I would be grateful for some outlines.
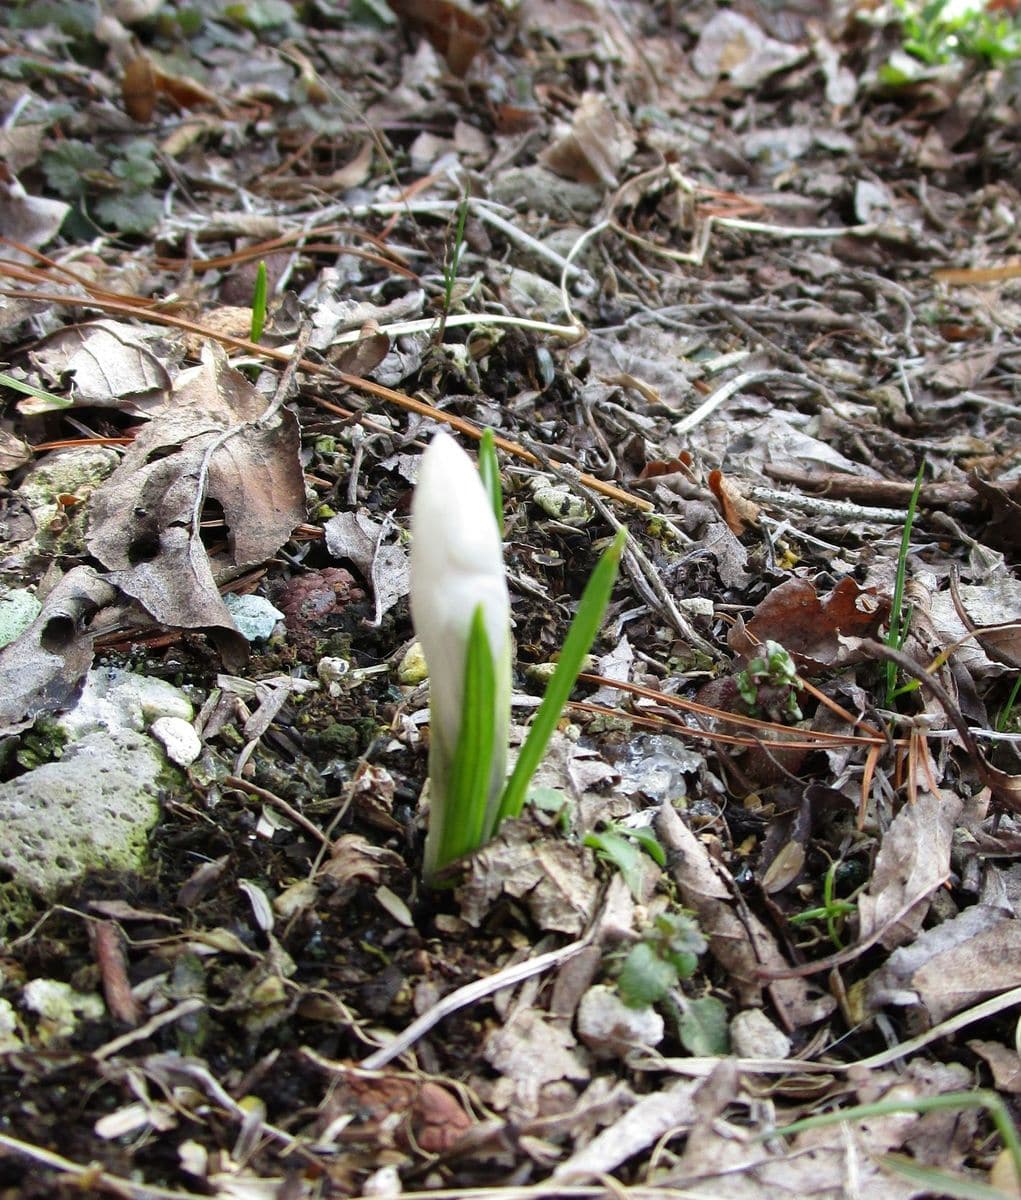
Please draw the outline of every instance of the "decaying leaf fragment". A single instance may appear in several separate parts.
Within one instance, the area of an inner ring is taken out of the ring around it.
[[[489,39],[490,31],[487,22],[467,6],[448,0],[393,0],[391,7],[411,28],[424,34],[439,53],[443,55],[450,70],[455,76],[464,76],[473,60]]]
[[[887,1004],[918,1006],[929,1023],[935,1024],[988,996],[1021,986],[1021,922],[1013,914],[989,904],[978,904],[961,912],[957,917],[922,932],[914,942],[893,952],[885,964],[870,979],[867,995],[869,1005],[875,1010]]]
[[[533,840],[533,831],[525,819],[505,821],[498,836],[470,858],[468,879],[458,892],[462,917],[472,925],[479,925],[492,905],[503,895],[523,900],[540,928],[572,934],[580,933],[594,908],[598,887],[592,851],[577,845],[548,839]]]
[[[874,636],[888,614],[890,602],[870,588],[861,588],[852,577],[846,576],[823,598],[809,580],[793,578],[775,587],[758,606],[746,625],[736,625],[727,639],[735,653],[750,653],[758,642],[774,640],[795,656],[802,670],[815,670],[847,665],[867,657],[860,645],[861,639]]]
[[[94,495],[89,548],[109,570],[109,581],[137,600],[163,625],[207,629],[235,660],[245,646],[219,593],[218,585],[275,553],[305,515],[297,420],[284,408],[263,423],[264,400],[241,374],[230,367],[222,350],[210,344],[204,349],[201,365],[179,375],[174,387],[174,405],[141,432],[114,473]],[[223,527],[203,536],[199,518],[209,520],[222,513]]]
[[[601,183],[608,188],[617,188],[621,169],[635,151],[635,142],[628,127],[616,118],[604,96],[589,91],[584,94],[573,116],[570,129],[539,155],[539,161],[558,175],[584,183]]]
[[[753,913],[741,909],[736,899],[737,889],[725,867],[711,858],[706,847],[684,823],[670,804],[664,804],[659,811],[655,826],[661,842],[673,859],[673,872],[684,905],[695,912],[699,925],[709,942],[710,952],[726,971],[742,1002],[747,1005],[760,1004],[763,988],[767,988],[779,1016],[789,1031],[822,1019],[833,1010],[836,1002],[799,978],[760,980],[759,971],[785,968],[786,964],[771,934]]]
[[[93,407],[113,407],[146,416],[165,402],[170,393],[171,381],[166,368],[143,343],[137,330],[112,320],[100,320],[95,322],[65,327],[41,341],[30,353],[29,358],[42,372],[48,385],[61,385],[70,375],[71,394],[74,403]],[[35,398],[19,401],[18,409],[27,416],[48,410],[49,405]]]
[[[19,638],[0,652],[0,735],[6,735],[27,727],[41,714],[56,711],[71,701],[92,662],[92,638],[84,627],[96,611],[113,603],[116,593],[92,568],[80,566],[69,572],[50,593],[39,616]]]
[[[868,890],[858,897],[859,939],[864,942],[877,938],[885,948],[892,949],[913,939],[921,928],[932,895],[949,877],[953,833],[963,804],[958,797],[946,796],[942,799],[926,794],[901,809],[884,835]]]

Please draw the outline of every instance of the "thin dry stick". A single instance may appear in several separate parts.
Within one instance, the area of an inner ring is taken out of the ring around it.
[[[82,1166],[54,1152],[0,1133],[0,1148],[13,1154],[20,1155],[44,1167],[61,1172],[83,1181],[90,1191],[101,1190],[111,1195],[132,1200],[201,1200],[208,1192],[201,1194],[186,1192],[140,1183],[97,1169],[94,1163],[87,1166]]]
[[[295,357],[292,353],[208,329],[201,324],[158,311],[140,311],[133,305],[119,301],[103,300],[16,289],[0,289],[0,294],[12,298],[82,308],[97,308],[184,330],[256,356],[287,364]],[[480,440],[483,431],[471,422],[371,380],[340,371],[328,365],[302,358],[297,367],[309,374],[320,376],[450,426],[474,440]],[[580,476],[583,482],[597,492],[630,507],[646,512],[653,510],[652,503],[587,474]],[[494,433],[494,443],[499,449],[533,465],[539,465],[537,458],[519,444]],[[329,411],[339,412],[348,419],[352,414],[316,397],[316,403]]]
[[[763,382],[772,381],[797,385],[821,395],[823,399],[828,399],[827,389],[809,377],[786,371],[765,370],[745,372],[725,383],[708,397],[700,406],[687,416],[674,424],[672,428],[674,433],[680,435],[686,434],[699,425],[718,407],[741,389]]]
[[[648,559],[638,542],[605,504],[590,489],[585,476],[574,468],[562,466],[553,462],[539,446],[530,442],[536,457],[547,470],[583,496],[616,531],[624,528],[627,540],[623,558],[624,565],[639,591],[652,593],[653,601],[650,607],[660,606],[676,631],[691,645],[714,660],[720,657],[719,649],[696,632],[680,611],[655,568]]]
[[[643,698],[650,699],[663,706],[719,720],[731,725],[771,732],[789,733],[791,728],[760,719],[729,712],[709,706],[669,693],[665,693],[624,680],[609,679],[599,675],[583,672],[577,677],[581,681],[625,691]],[[881,748],[889,743],[883,735],[863,736],[836,733],[823,730],[806,731],[806,738],[810,737],[815,748],[820,748],[824,745],[859,745],[868,746],[877,745]],[[790,745],[784,737],[784,745]]]
[[[328,837],[308,819],[281,797],[242,778],[235,776],[228,776],[222,781],[225,785],[258,797],[277,807],[288,819],[299,826],[324,845],[328,845]]]
[[[561,948],[510,966],[494,974],[468,984],[446,996],[409,1026],[391,1042],[359,1063],[362,1068],[372,1070],[380,1069],[409,1048],[441,1020],[469,1004],[476,1002],[506,987],[513,986],[550,968],[559,966],[575,956],[591,942],[591,936],[586,936]]]

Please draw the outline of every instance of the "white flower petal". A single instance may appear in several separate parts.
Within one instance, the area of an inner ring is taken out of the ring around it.
[[[505,770],[510,688],[509,606],[500,533],[485,489],[473,462],[449,435],[437,432],[423,456],[412,507],[411,610],[417,636],[429,667],[432,753],[430,772],[435,819],[442,819],[443,796],[436,791],[446,777],[461,728],[466,650],[471,621],[480,604],[497,674],[496,740],[486,827],[489,836]]]

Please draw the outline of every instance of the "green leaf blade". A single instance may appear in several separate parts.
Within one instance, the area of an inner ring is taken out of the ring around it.
[[[434,786],[425,854],[425,873],[427,881],[449,863],[478,848],[484,837],[487,802],[496,744],[496,723],[497,673],[486,630],[483,608],[480,603],[473,612],[465,660],[462,722],[456,747],[447,771],[439,760],[443,752],[434,742],[430,752],[430,778]]]
[[[250,334],[250,341],[257,344],[261,339],[265,326],[267,310],[267,271],[265,261],[260,259],[257,270],[252,299],[252,312]]]
[[[626,540],[626,531],[621,528],[598,562],[585,588],[574,619],[570,627],[556,668],[550,680],[502,797],[497,824],[506,818],[520,815],[529,783],[541,761],[588,652],[600,628],[616,579]]]

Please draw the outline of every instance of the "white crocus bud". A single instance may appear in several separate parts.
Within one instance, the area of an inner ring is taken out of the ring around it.
[[[490,501],[473,462],[448,434],[437,432],[422,458],[412,506],[411,611],[417,637],[425,654],[430,680],[430,772],[431,812],[425,854],[426,877],[437,868],[436,853],[443,836],[446,786],[461,731],[467,645],[474,614],[480,607],[493,660],[496,683],[493,717],[495,736],[487,795],[478,799],[486,808],[482,840],[491,837],[505,778],[510,705],[510,652],[509,607],[501,537]]]

